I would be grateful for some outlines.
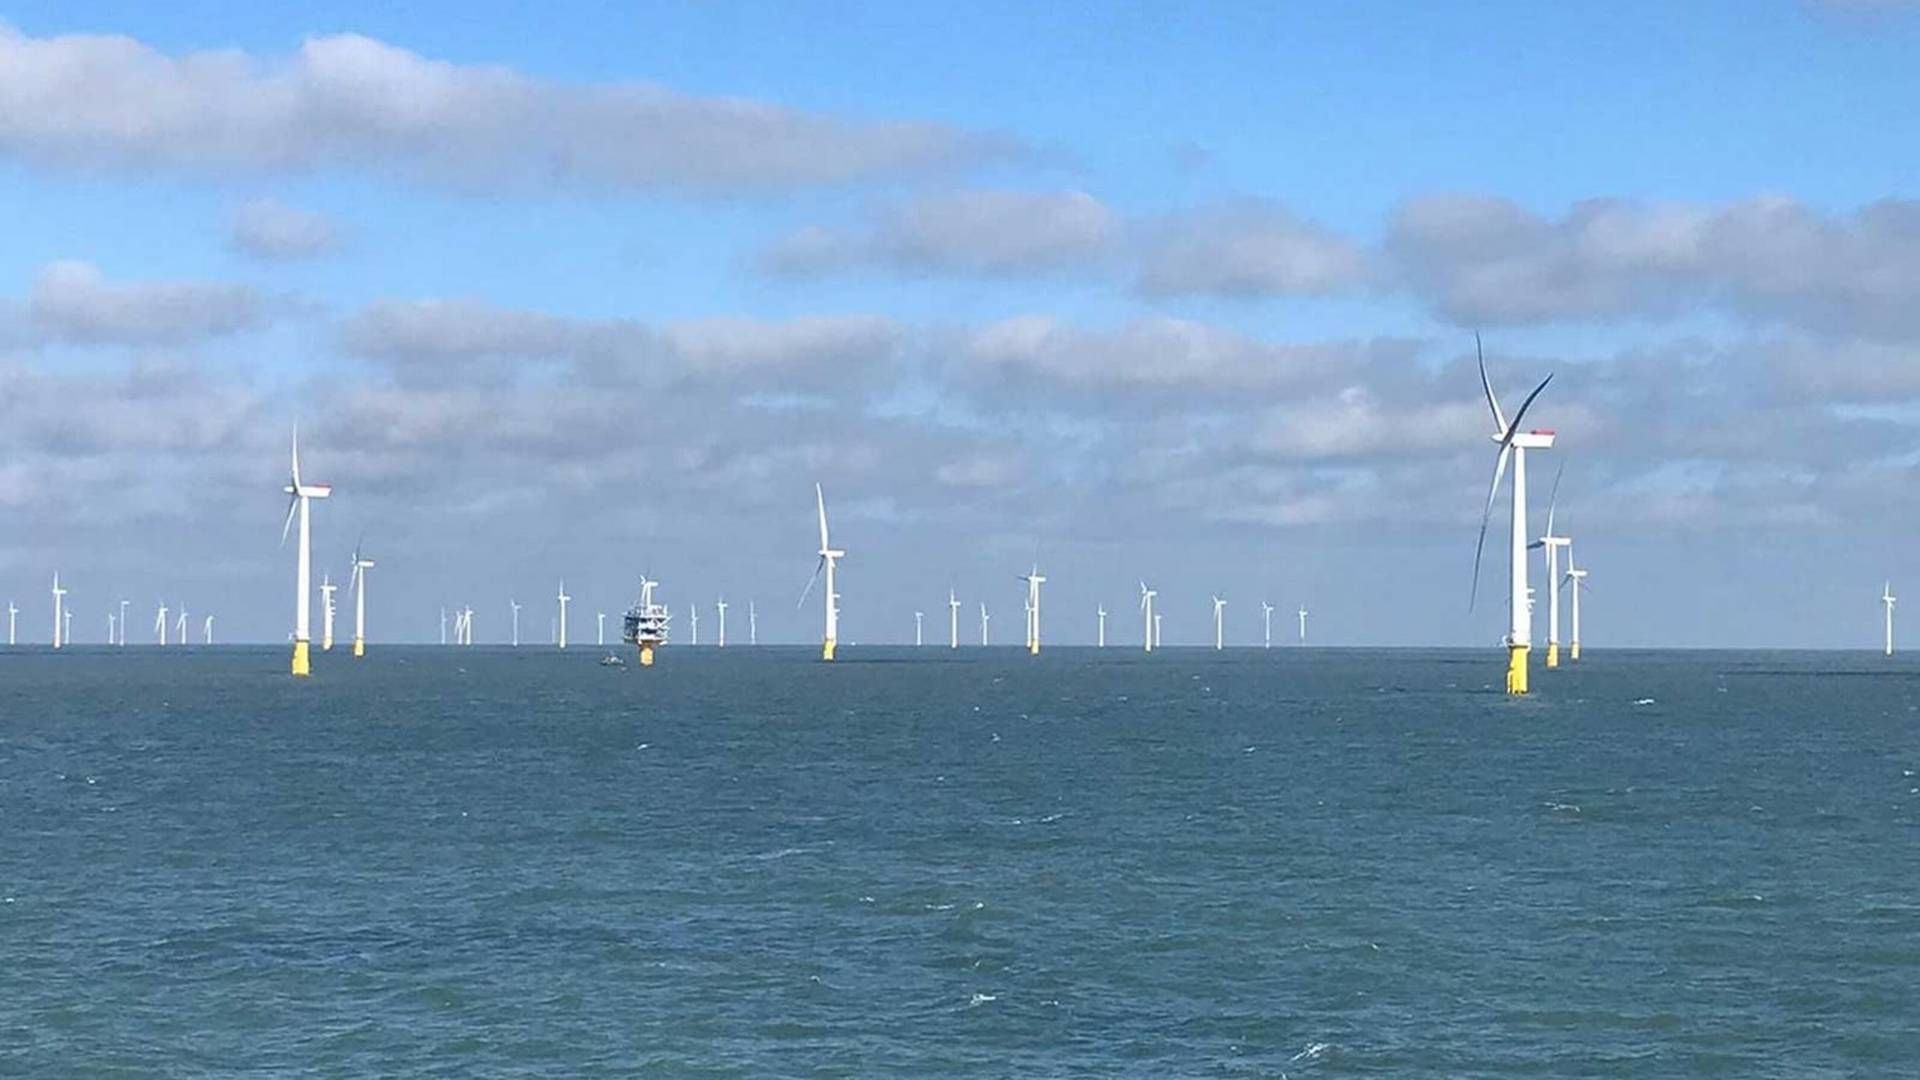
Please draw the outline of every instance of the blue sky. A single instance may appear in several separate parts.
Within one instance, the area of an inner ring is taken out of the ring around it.
[[[771,636],[805,639],[813,625],[787,599],[806,578],[807,487],[819,477],[843,509],[849,637],[897,640],[953,586],[1018,610],[1012,571],[1038,551],[1086,570],[1052,575],[1050,611],[1129,610],[1137,578],[1194,601],[1168,637],[1201,640],[1208,594],[1229,594],[1249,636],[1260,600],[1314,606],[1329,641],[1476,644],[1499,635],[1497,591],[1469,616],[1462,594],[1486,471],[1466,350],[1480,327],[1507,391],[1557,370],[1541,413],[1564,432],[1567,500],[1600,588],[1588,618],[1620,644],[1855,645],[1873,641],[1878,580],[1896,572],[1915,509],[1903,481],[1916,455],[1920,278],[1915,99],[1920,6],[1862,3],[1088,6],[606,5],[42,5],[16,7],[0,40],[0,202],[16,208],[0,258],[0,358],[16,421],[0,430],[0,586],[36,598],[56,564],[91,603],[134,590],[217,597],[234,636],[274,641],[285,633],[273,487],[286,426],[298,415],[342,488],[321,543],[366,529],[393,550],[385,613],[396,637],[428,637],[437,607],[547,594],[565,572],[614,611],[644,568],[676,599],[760,596]],[[105,539],[121,528],[210,552],[193,569]],[[1060,615],[1059,640],[1090,638],[1092,619]]]

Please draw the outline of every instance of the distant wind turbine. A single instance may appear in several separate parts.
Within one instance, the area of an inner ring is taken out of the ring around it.
[[[604,612],[596,612],[596,642],[597,646],[604,647],[604,636],[605,620],[606,616]]]
[[[1224,612],[1226,605],[1226,601],[1216,595],[1212,597],[1213,617],[1215,636],[1215,648],[1218,652],[1223,649],[1224,623]]]
[[[1587,570],[1575,568],[1572,549],[1569,544],[1567,557],[1568,567],[1564,581],[1571,590],[1571,618],[1570,659],[1577,662],[1581,657],[1581,634],[1580,595],[1588,588],[1586,584]]]
[[[282,546],[297,514],[299,522],[296,586],[297,596],[291,674],[296,677],[310,676],[310,615],[311,585],[310,576],[311,554],[310,507],[311,500],[331,497],[331,485],[303,484],[300,475],[297,429],[297,423],[293,429],[290,481],[282,490],[290,496],[286,521],[283,525]]]
[[[690,634],[689,645],[699,645],[698,626],[698,619],[699,613],[697,604],[689,603],[690,615]]]
[[[556,599],[558,603],[557,630],[557,647],[562,650],[566,649],[568,624],[567,615],[567,605],[572,599],[566,592],[563,578],[560,582]]]
[[[17,645],[17,618],[19,610],[11,599],[8,604],[8,644],[11,648]]]
[[[989,625],[990,617],[986,603],[984,601],[979,604],[980,612],[981,646],[986,647],[989,643]]]
[[[716,605],[718,618],[718,630],[716,646],[723,649],[726,645],[726,613],[729,605],[722,596],[717,601]]]
[[[1145,651],[1152,652],[1156,643],[1156,617],[1154,611],[1154,600],[1158,591],[1149,589],[1144,582],[1140,582],[1140,609],[1143,615],[1143,638]]]
[[[1030,655],[1039,655],[1041,641],[1040,624],[1040,606],[1041,586],[1047,579],[1038,573],[1037,563],[1028,574],[1021,577],[1028,585],[1027,608],[1027,648]]]
[[[177,614],[175,635],[177,645],[183,647],[188,644],[189,632],[188,613],[183,604]]]
[[[117,645],[125,648],[126,642],[128,600],[122,599],[119,603],[118,638]]]
[[[522,606],[515,601],[510,600],[511,612],[511,642],[514,647],[518,647],[520,643],[519,624],[519,616]]]
[[[1103,605],[1098,605],[1097,610],[1097,647],[1104,648],[1106,644],[1106,627],[1107,613]]]
[[[213,630],[214,616],[209,615],[204,618],[203,626],[204,644],[211,646],[213,643]]]
[[[157,644],[164,647],[168,642],[168,631],[169,625],[168,614],[170,609],[163,601],[158,607],[155,625],[155,630],[157,634]]]
[[[323,652],[330,652],[333,646],[333,633],[336,610],[334,595],[339,587],[331,583],[329,574],[323,574],[323,582],[320,588],[322,599],[322,640],[321,647]]]
[[[1271,618],[1275,608],[1268,602],[1262,600],[1263,620],[1263,647],[1270,649],[1272,642]]]
[[[961,605],[950,587],[950,592],[948,605],[950,610],[950,648],[957,649],[958,643],[958,615]]]
[[[1308,609],[1304,605],[1297,611],[1299,625],[1298,638],[1300,644],[1305,645],[1307,638],[1307,629]]]
[[[919,647],[923,645],[923,628],[924,612],[920,611],[914,611],[915,627],[915,646]]]
[[[64,642],[64,598],[69,591],[61,587],[57,570],[54,575],[51,590],[53,601],[53,622],[52,647],[57,650],[61,648]]]
[[[816,495],[820,538],[819,561],[800,599],[799,606],[803,604],[813,585],[824,574],[825,623],[822,656],[824,661],[833,661],[837,646],[838,602],[840,598],[836,586],[836,561],[845,555],[845,551],[831,547],[822,487],[816,482]]]
[[[365,655],[365,629],[367,570],[375,566],[375,562],[363,555],[360,544],[356,543],[351,566],[349,585],[355,595],[355,620],[353,654],[356,659]]]
[[[1885,656],[1893,656],[1893,615],[1896,598],[1891,592],[1889,579],[1883,587],[1883,595],[1881,599],[1885,610]]]
[[[1477,332],[1476,350],[1483,389],[1496,426],[1492,437],[1498,448],[1495,467],[1476,547],[1473,593],[1477,594],[1480,560],[1488,524],[1509,459],[1513,462],[1510,557],[1510,627],[1506,642],[1509,651],[1506,690],[1509,695],[1525,695],[1528,691],[1528,654],[1530,650],[1531,626],[1527,580],[1528,568],[1526,518],[1526,450],[1552,448],[1555,436],[1551,430],[1521,431],[1520,426],[1528,409],[1551,381],[1551,373],[1525,398],[1510,422],[1502,412],[1488,377]]]
[[[749,610],[749,629],[750,637],[749,642],[750,646],[757,646],[757,604],[750,599]]]
[[[1570,538],[1555,535],[1554,526],[1558,490],[1564,470],[1563,459],[1552,485],[1545,534],[1528,546],[1543,548],[1546,556],[1546,576],[1549,612],[1548,645],[1546,667],[1552,669],[1559,667],[1559,590],[1557,585],[1560,580],[1559,565],[1560,548],[1571,546]]]

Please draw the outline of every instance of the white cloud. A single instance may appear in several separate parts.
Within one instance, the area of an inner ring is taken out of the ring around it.
[[[739,98],[693,96],[645,83],[576,85],[538,79],[506,67],[434,60],[355,33],[310,37],[290,59],[263,58],[232,49],[171,55],[130,37],[106,35],[29,36],[0,23],[0,152],[38,163],[108,167],[275,170],[370,169],[464,187],[496,188],[559,183],[624,190],[671,190],[712,193],[822,184],[957,168],[1016,151],[1010,141],[931,122],[852,120]]]
[[[270,199],[259,199],[247,203],[236,210],[229,223],[229,242],[234,249],[253,257],[270,260],[286,260],[312,257],[327,252],[336,243],[336,231],[331,221],[322,214],[291,207]]]
[[[250,329],[263,322],[262,304],[252,290],[244,286],[193,282],[156,282],[118,283],[107,280],[96,267],[81,261],[65,260],[47,264],[36,279],[27,304],[27,318],[35,333],[57,340],[86,344],[176,345]]]
[[[837,230],[814,226],[797,231],[763,252],[759,260],[764,269],[787,274],[809,274],[868,267],[884,267],[904,271],[1002,275],[1043,272],[1091,262],[1103,255],[1117,231],[1114,216],[1104,204],[1084,192],[963,191],[928,196],[876,213],[871,221],[857,228]]]
[[[1352,240],[1300,219],[1276,203],[1264,200],[1238,200],[1166,217],[1150,225],[1138,283],[1145,292],[1158,295],[1203,294],[1250,297],[1335,294],[1353,290],[1366,283],[1371,273],[1366,256]]]

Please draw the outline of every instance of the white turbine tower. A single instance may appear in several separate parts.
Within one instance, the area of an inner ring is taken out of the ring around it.
[[[65,621],[64,616],[64,598],[69,591],[61,587],[57,571],[55,572],[51,589],[53,604],[53,622],[52,647],[57,650],[63,646]]]
[[[184,646],[188,644],[188,613],[183,605],[177,614],[175,635],[177,646]]]
[[[729,605],[722,596],[716,603],[718,618],[718,630],[716,646],[723,649],[726,645],[726,613]]]
[[[915,611],[914,615],[915,621],[915,647],[923,646],[923,628],[924,612],[920,611]]]
[[[1154,644],[1156,648],[1160,647],[1162,640],[1162,613],[1155,612],[1153,619],[1153,630]]]
[[[749,605],[749,646],[757,646],[757,604],[751,599]]]
[[[985,602],[980,602],[980,609],[981,646],[986,647],[989,643],[989,628],[990,616]]]
[[[443,646],[448,645],[447,633],[446,610],[444,606],[440,609],[439,624],[439,644]]]
[[[958,643],[958,615],[961,605],[950,587],[950,592],[948,605],[950,610],[950,648],[957,649]]]
[[[567,606],[572,598],[566,593],[563,579],[561,579],[557,593],[558,613],[555,633],[558,648],[564,650],[567,646],[567,631],[568,627],[567,612]]]
[[[291,674],[296,677],[310,676],[310,612],[311,588],[310,575],[311,553],[310,500],[330,497],[331,485],[308,485],[301,482],[298,452],[297,428],[296,424],[293,431],[290,481],[282,490],[291,496],[281,542],[283,546],[297,513],[299,524],[296,585],[297,595]]]
[[[17,645],[17,617],[20,609],[10,600],[8,606],[9,627],[8,634],[8,645],[12,647]]]
[[[1153,609],[1153,602],[1158,592],[1148,588],[1145,583],[1140,582],[1140,609],[1143,615],[1143,639],[1145,651],[1152,652],[1156,644],[1156,619]]]
[[[1476,547],[1473,587],[1475,597],[1487,527],[1509,459],[1513,464],[1510,552],[1510,626],[1506,641],[1509,654],[1505,691],[1512,696],[1528,693],[1528,656],[1532,634],[1527,579],[1526,478],[1526,450],[1552,448],[1555,433],[1545,430],[1521,432],[1523,416],[1552,379],[1551,373],[1525,398],[1510,422],[1501,410],[1487,373],[1476,333],[1476,350],[1483,389],[1494,420],[1495,430],[1492,437],[1498,448],[1495,468]]]
[[[1308,610],[1304,605],[1298,609],[1298,639],[1300,644],[1305,645],[1307,638],[1307,628]]]
[[[1549,606],[1548,645],[1546,667],[1552,669],[1559,667],[1559,590],[1557,586],[1560,580],[1559,553],[1561,548],[1570,548],[1571,538],[1554,535],[1554,523],[1558,489],[1564,468],[1564,460],[1554,478],[1545,533],[1530,546],[1544,548],[1546,560],[1546,577]]]
[[[110,646],[115,640],[116,616],[111,610],[108,615],[108,630],[106,641]]]
[[[126,644],[127,614],[129,600],[123,599],[119,602],[118,637],[117,645],[123,648]]]
[[[355,620],[353,644],[353,656],[359,658],[365,655],[365,626],[367,570],[375,566],[375,562],[364,557],[360,546],[357,542],[353,555],[349,584],[355,598]]]
[[[62,644],[70,644],[72,633],[72,627],[71,627],[73,615],[71,608],[65,608],[62,613],[63,617],[62,640]]]
[[[606,616],[604,612],[596,612],[596,642],[597,646],[604,647],[604,634],[605,620]]]
[[[1224,612],[1227,602],[1217,596],[1212,596],[1214,631],[1215,629],[1215,648],[1218,652],[1223,649],[1224,623]]]
[[[157,644],[164,647],[168,641],[168,630],[169,622],[167,617],[170,608],[162,602],[158,607],[155,625],[155,630],[157,634]]]
[[[1885,655],[1893,656],[1893,614],[1896,598],[1891,593],[1889,579],[1883,587],[1883,595],[1881,599],[1885,610]]]
[[[209,615],[204,618],[203,626],[204,644],[211,646],[213,642],[213,628],[214,616]]]
[[[698,604],[689,603],[690,613],[690,645],[698,645],[699,641],[698,632]]]
[[[1563,580],[1571,589],[1571,618],[1570,659],[1577,662],[1581,657],[1581,633],[1580,594],[1587,589],[1585,581],[1588,571],[1575,568],[1571,544],[1568,545],[1568,569]]]
[[[510,599],[512,628],[511,633],[511,642],[514,647],[518,647],[520,643],[519,628],[519,614],[522,606]]]
[[[57,651],[67,641],[67,591],[60,587],[60,571],[54,571],[54,647]]]
[[[1097,647],[1104,648],[1106,644],[1106,627],[1107,613],[1103,605],[1097,605]]]
[[[1263,647],[1271,649],[1272,641],[1271,618],[1275,608],[1269,603],[1262,600],[1263,618]]]
[[[840,597],[836,590],[836,561],[846,553],[831,546],[822,488],[816,482],[816,495],[820,536],[819,561],[797,606],[803,605],[815,581],[819,579],[824,571],[825,621],[822,657],[824,661],[833,661],[837,646],[838,602]]]
[[[323,573],[323,582],[320,588],[322,596],[322,652],[332,651],[333,643],[333,632],[336,610],[334,596],[339,586],[332,585],[329,575]]]
[[[1041,585],[1048,579],[1038,574],[1037,563],[1028,574],[1020,577],[1028,586],[1026,622],[1027,620],[1026,643],[1030,655],[1038,655],[1041,643],[1040,630],[1040,605]]]

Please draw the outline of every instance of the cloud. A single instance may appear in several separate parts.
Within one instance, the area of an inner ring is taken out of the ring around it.
[[[814,226],[797,231],[762,252],[760,266],[774,273],[797,275],[880,267],[916,273],[963,273],[1001,275],[1043,272],[1098,259],[1111,243],[1116,232],[1114,214],[1096,198],[1079,191],[1040,193],[997,191],[962,191],[928,196],[879,212],[861,227],[837,230]]]
[[[262,304],[253,291],[245,286],[190,282],[115,283],[107,280],[96,267],[82,261],[63,260],[46,265],[35,280],[27,305],[27,319],[33,331],[50,339],[80,344],[176,345],[251,329],[263,323]]]
[[[901,348],[904,332],[893,320],[869,315],[820,315],[773,321],[748,318],[709,318],[652,325],[625,319],[601,320],[573,318],[467,300],[378,301],[347,318],[340,328],[340,342],[349,351],[408,370],[473,363],[492,364],[507,373],[529,364],[565,364],[577,375],[596,381],[678,382],[746,379],[733,388],[745,393],[804,385],[859,387],[863,373],[884,365]],[[430,381],[447,377],[428,373]]]
[[[957,169],[1019,152],[1012,141],[926,121],[866,121],[829,116],[746,99],[696,96],[645,83],[569,84],[534,78],[507,67],[438,61],[369,37],[347,34],[310,37],[290,59],[265,59],[232,49],[171,55],[130,37],[107,35],[32,37],[0,23],[0,152],[40,164],[126,168],[301,171],[342,168],[387,172],[448,185],[494,189],[560,184],[626,191],[667,190],[705,194],[788,188]]]
[[[288,260],[312,257],[327,252],[335,245],[336,231],[331,221],[322,214],[290,207],[270,199],[260,199],[246,203],[234,213],[229,223],[229,243],[236,250],[253,257],[268,260]]]
[[[1445,195],[1415,199],[1398,211],[1388,243],[1405,283],[1451,320],[1468,325],[1632,318],[1667,319],[1706,310],[1721,310],[1758,323],[1786,323],[1817,331],[1908,339],[1920,334],[1920,201],[1887,199],[1844,214],[1827,214],[1785,197],[1760,197],[1718,206],[1599,199],[1578,203],[1558,219],[1541,217],[1502,197]]]
[[[1366,255],[1352,240],[1300,219],[1272,201],[1244,199],[1171,215],[1148,225],[1138,284],[1143,291],[1155,295],[1209,294],[1240,297],[1335,294],[1354,290],[1367,282],[1371,273]]]

